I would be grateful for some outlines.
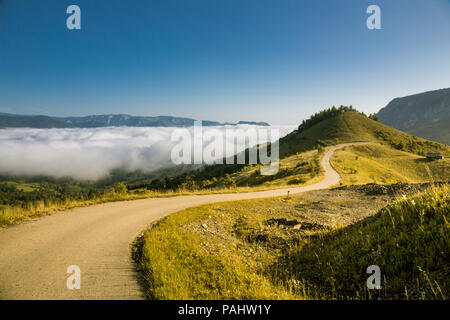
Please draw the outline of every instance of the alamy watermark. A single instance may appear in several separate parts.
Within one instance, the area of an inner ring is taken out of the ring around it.
[[[81,28],[81,10],[79,6],[77,5],[71,5],[67,7],[66,12],[66,13],[71,15],[66,19],[66,25],[69,30],[80,30]]]
[[[212,127],[205,130],[202,125],[202,121],[195,121],[193,129],[183,128],[177,128],[172,133],[171,140],[176,143],[171,152],[171,160],[175,165],[184,164],[255,164],[270,165],[267,167],[262,167],[260,171],[262,175],[275,175],[279,169],[279,129],[274,128],[236,127],[230,126],[222,130]],[[238,146],[242,149],[238,151]]]
[[[366,284],[368,289],[370,290],[377,289],[381,289],[381,271],[379,266],[375,265],[371,265],[366,269],[367,274],[371,274],[368,278]]]
[[[71,274],[70,275],[67,279],[66,283],[67,289],[72,290],[79,290],[81,287],[81,271],[79,266],[75,265],[70,265],[67,269],[67,274]]]
[[[81,8],[77,5],[69,5],[66,10],[66,14],[71,14],[66,20],[66,25],[69,30],[81,30]],[[366,25],[368,29],[372,30],[377,29],[377,30],[381,29],[381,8],[377,5],[369,5],[366,10],[366,13],[371,15],[366,19]]]
[[[366,13],[371,15],[366,19],[366,25],[369,30],[374,30],[374,29],[378,30],[381,29],[381,10],[379,6],[377,5],[371,5],[367,8]]]

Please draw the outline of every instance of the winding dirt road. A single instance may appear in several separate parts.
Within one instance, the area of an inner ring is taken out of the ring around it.
[[[77,208],[0,230],[0,299],[141,299],[145,298],[130,251],[130,244],[147,224],[177,211],[190,207],[208,203],[234,200],[249,199],[286,195],[288,190],[291,194],[331,187],[339,183],[340,177],[330,164],[330,158],[336,150],[352,144],[344,144],[330,148],[322,159],[321,164],[325,172],[324,178],[318,183],[308,186],[247,193],[201,195],[170,197],[108,203],[89,207]],[[78,265],[81,271],[81,290],[70,290],[66,288],[67,268],[71,265]]]

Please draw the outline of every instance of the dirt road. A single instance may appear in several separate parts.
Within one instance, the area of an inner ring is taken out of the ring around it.
[[[340,177],[330,164],[330,159],[335,150],[351,144],[344,144],[332,148],[324,155],[321,164],[325,171],[325,178],[318,183],[300,188],[289,188],[247,193],[183,196],[167,198],[156,198],[110,203],[70,210],[0,230],[0,299],[141,299],[146,298],[138,281],[138,275],[130,253],[130,244],[138,234],[148,223],[185,208],[215,202],[286,195],[288,190],[291,194],[326,188],[338,184]],[[66,282],[68,277],[67,268],[72,265],[80,266],[81,273],[81,288],[77,290],[67,290]]]

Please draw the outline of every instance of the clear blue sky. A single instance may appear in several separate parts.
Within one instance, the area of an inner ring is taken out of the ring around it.
[[[112,113],[125,113],[139,115],[171,115],[223,121],[249,120],[266,121],[276,124],[295,124],[316,111],[333,105],[350,104],[367,113],[375,112],[396,97],[450,86],[450,0],[316,0],[312,1],[290,0],[70,0],[0,0],[0,111],[20,114],[77,115]],[[66,7],[72,4],[80,5],[82,13],[82,30],[72,32],[66,28]],[[366,25],[366,9],[372,3],[381,7],[382,30],[367,30]]]

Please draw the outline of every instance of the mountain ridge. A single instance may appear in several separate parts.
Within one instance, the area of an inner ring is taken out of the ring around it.
[[[42,115],[18,115],[14,114],[0,113],[0,128],[22,128],[26,127],[31,128],[87,128],[110,127],[126,126],[135,127],[189,127],[194,125],[195,119],[185,117],[163,116],[136,116],[125,114],[114,114],[92,115],[77,117],[54,117]],[[227,122],[223,123],[216,121],[202,120],[202,126],[238,125],[243,124],[265,126],[270,126],[265,122],[239,121],[236,123]]]
[[[450,127],[448,124],[450,121],[450,88],[444,88],[442,89],[434,90],[396,98],[389,102],[385,107],[380,109],[377,115],[382,123],[393,127],[402,131],[422,137],[431,140],[450,145]]]

